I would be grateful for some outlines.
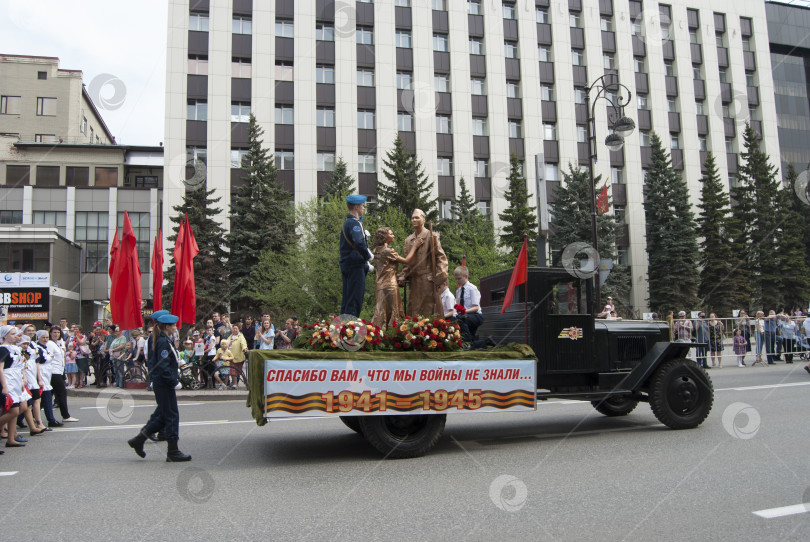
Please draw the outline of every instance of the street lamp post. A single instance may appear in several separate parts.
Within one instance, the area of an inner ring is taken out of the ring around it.
[[[597,158],[597,149],[595,131],[595,106],[599,99],[603,99],[608,103],[611,110],[608,115],[609,126],[612,131],[605,140],[605,146],[611,151],[616,151],[622,148],[625,137],[629,136],[635,129],[635,122],[630,118],[624,115],[624,108],[630,101],[632,93],[626,86],[618,82],[616,74],[605,74],[593,82],[589,87],[585,88],[585,101],[587,116],[587,137],[589,149],[589,175],[591,195],[592,242],[595,253],[598,254],[597,209],[596,204],[596,191],[594,171],[594,163]],[[596,269],[594,311],[601,311],[601,288],[598,273],[600,262],[594,262]],[[591,93],[594,89],[596,93],[591,103]],[[622,91],[626,94],[626,98],[622,96]],[[612,98],[608,93],[615,93]]]

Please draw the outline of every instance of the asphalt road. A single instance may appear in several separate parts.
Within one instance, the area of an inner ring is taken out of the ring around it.
[[[714,408],[708,420],[696,430],[674,431],[659,424],[645,403],[625,418],[603,418],[586,403],[565,402],[541,403],[536,413],[449,415],[446,431],[438,446],[426,457],[409,460],[385,460],[360,437],[332,418],[281,421],[257,428],[241,400],[196,402],[181,401],[181,450],[194,455],[191,463],[165,463],[165,443],[147,445],[147,459],[138,459],[125,442],[147,418],[151,408],[148,402],[71,397],[71,412],[80,422],[36,438],[24,449],[8,450],[0,459],[0,525],[5,541],[31,537],[46,540],[310,540],[316,537],[375,541],[383,538],[479,540],[810,540],[810,427],[808,423],[810,379],[799,364],[762,368],[711,370],[716,391]]]

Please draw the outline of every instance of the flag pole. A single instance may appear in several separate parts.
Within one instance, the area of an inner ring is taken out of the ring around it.
[[[525,344],[529,345],[528,332],[528,268],[527,270],[527,279],[524,283],[524,322]],[[527,241],[527,235],[524,235],[524,245],[528,248]],[[528,256],[526,253],[526,257]]]

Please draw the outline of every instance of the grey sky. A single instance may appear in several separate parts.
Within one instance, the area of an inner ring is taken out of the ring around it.
[[[100,96],[91,96],[113,135],[121,144],[158,145],[163,139],[167,3],[163,0],[140,0],[136,3],[108,0],[1,0],[0,5],[0,53],[9,54],[59,57],[61,69],[81,70],[88,90],[100,87]],[[99,84],[110,79],[103,74],[118,78],[123,84]],[[96,84],[90,85],[97,76]]]

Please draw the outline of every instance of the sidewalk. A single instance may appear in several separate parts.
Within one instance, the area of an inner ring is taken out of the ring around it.
[[[176,391],[178,401],[194,400],[198,401],[247,400],[247,390],[241,387],[237,390],[216,390],[210,389],[192,390],[182,389]],[[145,389],[124,389],[113,387],[109,387],[97,388],[94,384],[80,389],[66,389],[67,395],[71,397],[97,398],[101,393],[112,394],[117,392],[130,395],[133,399],[140,400],[149,400],[154,401],[154,393]]]

